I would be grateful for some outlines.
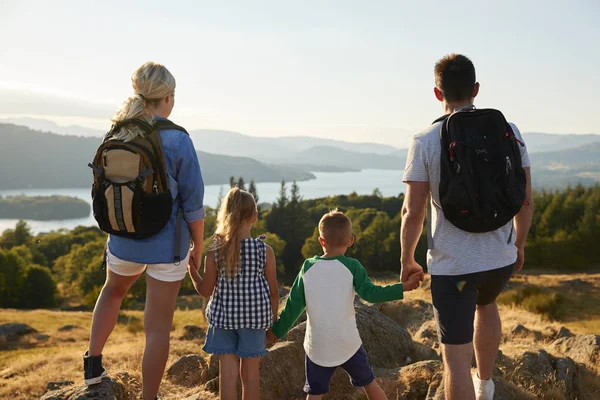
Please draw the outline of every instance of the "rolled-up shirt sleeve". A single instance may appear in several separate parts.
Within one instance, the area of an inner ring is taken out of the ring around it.
[[[184,214],[184,219],[189,223],[205,218],[205,209],[203,205],[204,195],[204,183],[198,158],[192,141],[188,135],[185,135],[182,140],[178,151],[177,168],[177,181],[179,194]]]

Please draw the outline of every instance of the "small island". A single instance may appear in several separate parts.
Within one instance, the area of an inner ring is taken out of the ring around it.
[[[91,209],[90,204],[83,200],[74,197],[62,196],[36,196],[34,197],[21,195],[19,196],[10,196],[4,197],[0,196],[0,219],[25,219],[45,221],[84,218],[89,216]]]

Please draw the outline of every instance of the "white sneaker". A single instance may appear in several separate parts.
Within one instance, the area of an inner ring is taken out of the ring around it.
[[[495,385],[492,378],[485,380],[480,380],[476,372],[473,376],[473,382],[475,390],[476,400],[493,400],[494,396],[495,389]]]

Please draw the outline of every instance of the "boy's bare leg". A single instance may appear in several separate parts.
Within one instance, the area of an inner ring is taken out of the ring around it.
[[[306,400],[321,400],[323,397],[323,395],[309,395],[311,394],[307,395]]]
[[[364,387],[365,392],[369,400],[387,400],[387,397],[385,393],[381,388],[376,381],[377,380],[373,380],[370,384]]]

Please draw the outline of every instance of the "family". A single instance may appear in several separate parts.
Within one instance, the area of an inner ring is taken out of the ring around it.
[[[354,242],[351,219],[337,209],[325,214],[318,223],[319,242],[324,252],[304,261],[280,314],[274,250],[260,238],[252,238],[251,229],[258,217],[257,203],[250,193],[234,187],[223,197],[213,238],[207,246],[203,274],[199,273],[204,252],[204,186],[196,151],[187,131],[168,120],[175,104],[175,77],[162,65],[148,61],[132,74],[133,93],[114,117],[112,126],[90,167],[94,170],[94,214],[101,228],[109,233],[105,257],[107,277],[94,309],[89,346],[83,357],[85,384],[95,385],[108,375],[102,363],[102,351],[115,326],[124,296],[145,270],[147,287],[144,316],[146,342],[142,362],[143,400],[156,399],[169,354],[169,342],[176,301],[183,279],[189,274],[198,293],[209,299],[205,314],[209,324],[203,351],[219,356],[219,381],[220,399],[237,399],[237,381],[241,378],[244,400],[260,399],[259,359],[267,353],[266,343],[282,339],[305,310],[308,320],[304,344],[307,399],[321,399],[329,390],[330,379],[338,366],[346,371],[353,386],[362,387],[369,399],[387,399],[375,378],[357,328],[354,307],[355,293],[370,304],[402,299],[405,293],[420,287],[425,272],[413,257],[426,220],[428,245],[427,264],[431,279],[431,292],[444,366],[445,398],[449,400],[493,399],[495,389],[492,375],[501,337],[501,322],[495,300],[512,275],[523,268],[525,243],[533,215],[530,162],[520,131],[496,110],[476,109],[473,104],[480,88],[473,63],[466,56],[452,53],[436,62],[434,94],[445,114],[411,140],[403,178],[407,188],[402,209],[400,282],[384,286],[374,285],[360,261],[345,255]],[[470,371],[474,355],[477,371]]]

